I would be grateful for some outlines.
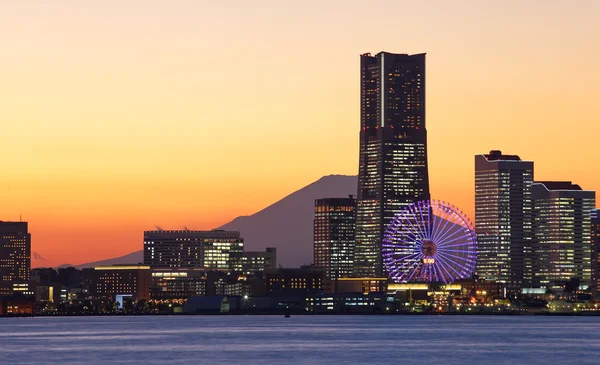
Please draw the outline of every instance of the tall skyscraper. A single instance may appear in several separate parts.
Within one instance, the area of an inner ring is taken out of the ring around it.
[[[9,295],[13,293],[13,284],[21,282],[26,282],[30,280],[31,246],[31,236],[28,232],[28,222],[6,222],[0,221],[0,295]]]
[[[144,231],[144,264],[157,268],[177,268],[196,267],[234,271],[242,271],[243,240],[238,231],[224,231],[220,230],[206,231],[183,230],[177,231],[157,230],[157,231]]]
[[[593,209],[591,214],[592,234],[593,249],[592,252],[592,292],[596,298],[600,298],[600,209]]]
[[[578,278],[581,286],[589,287],[591,283],[592,269],[592,234],[591,213],[595,205],[595,192],[582,190],[580,186],[567,182],[537,182],[532,185],[534,235],[531,252],[532,258],[532,282],[530,287],[558,290],[562,290],[565,283],[573,278]]]
[[[430,199],[428,174],[427,151],[427,138],[425,114],[425,54],[396,54],[381,52],[374,56],[367,54],[361,55],[361,114],[359,167],[356,224],[355,276],[364,277],[379,277],[384,275],[381,254],[381,246],[384,233],[389,223],[396,213],[406,206],[420,200]]]
[[[518,155],[505,155],[500,151],[491,151],[488,155],[475,155],[475,224],[478,243],[478,259],[476,267],[477,273],[482,279],[493,280],[504,283],[510,291],[518,291],[530,278],[525,278],[526,266],[532,266],[527,258],[532,236],[531,187],[533,182],[534,166],[533,161],[523,161]]]
[[[314,265],[325,270],[325,277],[328,279],[337,279],[341,277],[351,277],[353,273],[354,263],[356,204],[355,198],[351,196],[347,198],[325,198],[315,200],[314,221]]]

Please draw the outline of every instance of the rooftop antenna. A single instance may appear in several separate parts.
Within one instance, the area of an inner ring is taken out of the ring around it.
[[[155,225],[154,226],[157,230],[158,231],[163,231],[163,228],[159,227],[161,226]]]
[[[184,226],[184,231],[190,231],[190,229],[186,226]]]

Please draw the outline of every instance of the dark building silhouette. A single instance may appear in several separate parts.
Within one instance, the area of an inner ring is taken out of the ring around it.
[[[356,201],[353,196],[346,198],[325,198],[315,200],[314,223],[314,265],[325,270],[325,279],[336,279],[342,277],[349,277],[353,275],[354,264]]]
[[[592,271],[592,221],[591,213],[595,206],[595,192],[582,190],[580,186],[569,182],[535,182],[532,186],[533,218],[534,232],[531,253],[532,271],[531,275],[532,280],[531,287],[562,291],[564,284],[573,278],[578,278],[581,286],[589,287],[591,283]]]
[[[310,292],[321,291],[323,287],[324,271],[318,268],[312,268],[303,267],[299,268],[288,268],[270,269],[265,271],[265,286],[267,295],[296,295],[301,293]]]
[[[31,236],[28,232],[28,222],[8,222],[0,221],[0,295],[11,295],[13,292],[13,285],[19,283],[26,283],[30,280],[31,248]]]
[[[419,200],[426,200],[430,198],[428,175],[427,152],[427,138],[425,114],[425,54],[410,55],[381,52],[374,56],[367,54],[361,55],[361,111],[360,144],[356,223],[355,277],[378,277],[383,275],[381,252],[381,246],[383,235],[390,221],[400,209]]]
[[[184,230],[178,231],[157,230],[157,231],[144,231],[144,264],[157,268],[180,268],[193,267],[241,272],[242,268],[243,240],[238,231],[225,231],[221,230],[205,231]]]
[[[267,247],[265,251],[247,251],[243,252],[242,259],[242,269],[243,273],[248,274],[253,274],[259,272],[263,272],[267,269],[273,269],[277,267],[277,249],[274,247]]]
[[[591,214],[592,234],[593,249],[592,250],[592,281],[591,285],[592,289],[592,292],[596,298],[600,298],[600,209],[593,209]]]
[[[494,281],[506,285],[507,289],[512,292],[520,290],[532,278],[525,278],[525,272],[531,272],[531,264],[526,253],[530,250],[532,234],[531,187],[533,181],[534,165],[532,161],[523,161],[518,155],[505,155],[500,151],[491,151],[488,155],[475,155],[475,224],[478,243],[478,258],[476,268],[478,276],[485,280]]]

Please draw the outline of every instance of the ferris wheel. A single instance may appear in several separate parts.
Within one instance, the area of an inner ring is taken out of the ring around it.
[[[467,278],[471,276],[475,268],[477,253],[476,237],[473,225],[465,215],[457,207],[438,200],[425,200],[413,204],[400,211],[390,223],[385,233],[382,245],[382,258],[389,277],[398,283],[417,281],[450,283],[458,279]]]

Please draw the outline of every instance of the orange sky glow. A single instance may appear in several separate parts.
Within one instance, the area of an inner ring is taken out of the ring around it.
[[[432,197],[451,202],[473,217],[473,155],[496,149],[534,161],[537,180],[571,180],[586,189],[600,190],[597,140],[600,132],[600,29],[598,1],[491,2],[471,1],[310,1],[291,3],[279,1],[179,1],[175,2],[123,1],[88,2],[50,1],[11,1],[0,5],[0,157],[0,220],[18,220],[20,215],[31,224],[32,250],[45,258],[32,266],[75,264],[119,256],[142,248],[142,232],[153,227],[211,229],[241,215],[251,214],[327,174],[355,175],[358,170],[359,95],[359,53],[381,51],[413,53],[427,52],[427,123]]]

